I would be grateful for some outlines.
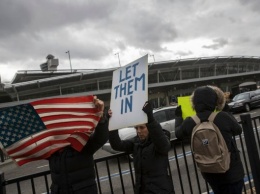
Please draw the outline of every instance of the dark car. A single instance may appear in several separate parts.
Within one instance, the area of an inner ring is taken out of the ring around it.
[[[235,96],[234,97],[230,103],[228,104],[231,112],[242,112],[244,111],[249,112],[251,109],[260,105],[260,90],[254,90],[256,91],[251,91],[238,94]]]

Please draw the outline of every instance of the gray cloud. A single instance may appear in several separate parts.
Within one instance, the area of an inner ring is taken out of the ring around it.
[[[217,38],[219,39],[214,39],[212,44],[206,45],[203,46],[203,48],[216,50],[221,48],[227,45],[228,44],[228,40],[227,40],[223,38]]]
[[[189,50],[187,51],[179,51],[175,53],[177,57],[178,56],[182,56],[185,57],[191,55],[192,53],[193,52]]]
[[[113,54],[120,51],[121,62],[126,64],[146,53],[151,53],[155,55],[156,61],[163,60],[171,60],[180,57],[202,57],[206,55],[259,55],[260,24],[260,2],[256,0],[233,0],[227,1],[221,0],[217,2],[202,0],[190,0],[182,1],[166,0],[162,1],[156,0],[149,1],[145,0],[122,1],[116,0],[105,1],[101,0],[90,1],[80,0],[69,1],[63,0],[46,0],[42,1],[24,0],[0,0],[0,73],[3,78],[6,73],[2,73],[2,67],[7,65],[11,68],[18,69],[39,68],[39,64],[45,61],[46,55],[51,54],[60,59],[61,66],[68,67],[68,57],[65,51],[70,50],[74,68],[86,67],[85,63],[93,67],[99,66],[104,67],[117,65],[117,59]],[[177,48],[170,45],[179,45]]]
[[[244,6],[248,6],[254,11],[260,13],[260,1],[256,0],[240,0],[241,4]]]
[[[39,1],[27,0],[23,1],[15,0],[11,1],[5,0],[0,1],[0,14],[1,18],[0,23],[3,28],[0,29],[2,33],[8,32],[9,35],[15,34],[23,32],[23,30],[27,30],[27,33],[33,33],[51,29],[51,30],[56,29],[61,27],[75,24],[80,23],[84,21],[91,21],[91,23],[106,17],[112,10],[113,6],[110,2],[106,1],[84,1],[76,0],[71,3],[67,1],[51,1],[53,0]]]

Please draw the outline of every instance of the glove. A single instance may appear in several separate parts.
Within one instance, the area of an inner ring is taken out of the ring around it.
[[[142,109],[147,115],[148,119],[148,123],[150,123],[154,121],[153,112],[153,108],[150,102],[148,101],[146,101]]]
[[[175,116],[178,117],[182,117],[182,113],[181,106],[180,104],[175,110]]]

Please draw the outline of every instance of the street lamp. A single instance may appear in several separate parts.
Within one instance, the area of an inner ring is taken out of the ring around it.
[[[152,56],[155,63],[155,59],[154,55],[151,55],[150,54],[151,58]]]
[[[150,55],[148,56],[153,57],[154,63],[150,63],[152,64],[148,67],[148,69],[155,63],[155,59],[154,55]]]
[[[115,53],[115,55],[118,55],[119,65],[121,68],[120,58],[119,57],[119,53]]]
[[[65,52],[69,54],[68,55],[70,63],[71,72],[72,72],[72,68],[70,55],[70,51],[69,50]]]

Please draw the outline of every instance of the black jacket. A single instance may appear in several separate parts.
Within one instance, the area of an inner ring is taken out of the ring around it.
[[[135,188],[135,194],[170,194],[174,193],[173,184],[168,172],[168,151],[170,150],[171,144],[170,144],[168,131],[163,131],[160,125],[154,120],[151,124],[146,124],[149,132],[149,136],[145,142],[141,142],[137,136],[130,140],[121,140],[118,134],[118,130],[110,132],[109,136],[109,140],[112,148],[119,151],[123,151],[129,153],[133,153],[136,183]],[[167,133],[167,135],[164,134]]]
[[[94,161],[93,156],[96,151],[103,146],[103,145],[108,139],[108,124],[107,120],[103,121],[100,121],[96,128],[94,132],[90,137],[87,143],[80,153],[69,146],[51,155],[49,159],[49,165],[51,173],[52,182],[51,189],[51,194],[98,194],[95,179]]]
[[[216,115],[214,122],[221,132],[226,142],[228,148],[231,153],[231,158],[230,169],[225,173],[218,173],[220,174],[212,173],[202,173],[203,177],[210,183],[217,183],[221,184],[230,183],[236,182],[244,178],[244,173],[243,167],[237,147],[232,137],[242,133],[242,129],[234,117],[230,114],[226,112],[221,111]],[[184,121],[181,117],[176,117],[175,129],[176,137],[182,139],[186,137],[190,138],[192,131],[196,124],[191,117],[187,117]],[[211,113],[211,111],[205,110],[196,114],[202,121],[206,121]]]

